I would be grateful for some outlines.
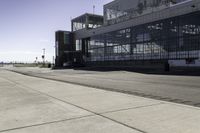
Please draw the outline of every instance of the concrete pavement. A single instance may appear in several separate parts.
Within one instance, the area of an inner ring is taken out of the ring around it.
[[[27,75],[46,78],[65,82],[83,85],[91,87],[94,87],[102,89],[109,90],[126,93],[161,100],[173,102],[190,105],[200,107],[200,76],[186,76],[166,75],[144,74],[140,73],[124,71],[110,71],[106,72],[98,71],[72,70],[74,69],[59,70],[55,70],[35,68],[10,68],[10,70],[16,71]]]
[[[120,93],[103,90],[60,82],[44,79],[26,76],[3,70],[0,69],[0,132],[5,133],[9,132],[12,133],[63,133],[67,132],[74,133],[196,133],[200,132],[200,108],[179,104],[167,102]]]

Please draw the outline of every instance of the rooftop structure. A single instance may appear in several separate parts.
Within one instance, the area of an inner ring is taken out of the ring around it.
[[[73,19],[72,22],[72,31],[75,31],[83,29],[93,29],[99,27],[103,25],[103,16],[99,15],[91,14],[88,13],[84,14],[78,17]]]

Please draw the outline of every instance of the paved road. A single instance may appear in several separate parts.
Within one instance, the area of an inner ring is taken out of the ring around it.
[[[145,133],[196,133],[200,132],[200,109],[196,107],[188,106],[155,100],[116,92],[108,91],[87,87],[38,78],[26,76],[3,70],[0,69],[0,133],[69,133]]]
[[[191,105],[196,106],[200,106],[200,77],[196,76],[186,76],[162,75],[144,74],[132,72],[122,71],[115,71],[103,72],[95,71],[73,70],[72,69],[66,70],[54,70],[35,68],[13,68],[13,70],[21,72],[30,75],[47,78],[60,80],[72,83],[76,83],[89,86],[100,88],[117,91],[123,92],[140,96],[169,101]]]

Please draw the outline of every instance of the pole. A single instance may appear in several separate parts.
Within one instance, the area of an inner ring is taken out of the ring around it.
[[[54,67],[55,64],[55,57],[53,55],[53,60],[52,63]]]
[[[36,66],[38,66],[38,58],[37,56],[35,62]]]
[[[93,5],[93,14],[95,14],[95,5]]]
[[[43,57],[42,55],[43,61],[43,66],[45,66],[45,48],[41,50],[43,50]]]

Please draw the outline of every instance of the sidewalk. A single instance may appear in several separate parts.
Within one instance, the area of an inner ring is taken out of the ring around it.
[[[14,109],[5,116],[9,116],[9,121],[4,115],[4,119],[0,119],[0,123],[13,123],[13,126],[8,128],[15,128],[12,130],[3,130],[4,126],[0,125],[1,132],[22,133],[62,133],[66,132],[75,133],[200,133],[200,108],[179,104],[167,102],[145,98],[121,93],[108,91],[87,87],[42,79],[25,76],[10,72],[4,72],[1,77],[8,79],[26,91],[34,90],[34,95],[40,95],[40,99],[46,97],[60,108],[61,105],[66,112],[56,111],[56,116],[63,119],[58,119],[54,122],[51,120],[44,122],[47,124],[29,123],[29,121],[33,119],[34,115],[29,118],[26,111],[24,115],[25,115],[27,119],[21,118],[17,121],[13,121],[12,117],[15,118],[17,114]],[[42,121],[44,117],[49,119],[55,115],[53,111],[50,115],[48,110],[45,114],[40,115]],[[57,108],[52,109],[51,105],[48,105],[49,109],[57,110]],[[19,128],[15,127],[16,123],[17,123],[18,127],[25,127],[23,128]],[[26,126],[27,123],[33,126]],[[1,84],[5,81],[0,80]],[[34,109],[32,114],[35,114]],[[68,118],[69,113],[71,118]],[[7,110],[4,110],[5,113]]]

